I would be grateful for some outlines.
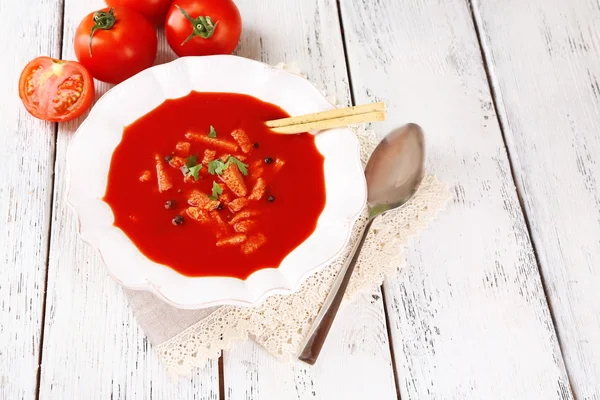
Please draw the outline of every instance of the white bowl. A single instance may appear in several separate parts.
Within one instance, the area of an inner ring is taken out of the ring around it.
[[[359,154],[359,143],[352,131],[346,128],[323,131],[316,136],[316,146],[324,157],[326,203],[313,234],[286,257],[278,268],[258,270],[245,280],[228,277],[187,277],[166,266],[154,262],[145,257],[122,231],[113,225],[114,217],[109,205],[103,201],[112,154],[122,137],[123,128],[155,108],[165,100],[184,96],[193,90],[201,92],[229,92],[247,94],[279,106],[294,116],[335,108],[319,90],[303,78],[256,61],[233,56],[182,57],[170,63],[148,69],[120,84],[105,94],[97,103],[70,143],[67,155],[67,202],[78,216],[79,232],[84,240],[98,249],[112,276],[126,288],[150,291],[168,303],[180,308],[200,308],[224,304],[255,305],[271,294],[291,292],[298,288],[305,277],[334,260],[348,242],[354,220],[358,217],[366,201],[366,184]]]

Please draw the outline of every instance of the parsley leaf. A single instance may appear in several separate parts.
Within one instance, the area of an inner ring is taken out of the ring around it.
[[[198,164],[194,166],[188,168],[188,176],[190,175],[195,179],[193,180],[198,181],[199,177],[199,171],[201,170],[202,166],[202,164]]]
[[[238,159],[234,157],[230,156],[227,162],[227,166],[228,166],[232,163],[236,164],[236,165],[240,171],[244,176],[248,176],[248,171],[247,169],[248,165],[242,162]]]
[[[226,164],[222,161],[218,159],[210,162],[209,161],[208,168],[208,172],[212,175],[221,175],[226,168],[227,168]]]
[[[218,200],[218,196],[222,194],[223,193],[223,189],[220,187],[221,186],[214,181],[213,182],[212,195],[208,197],[212,200]]]
[[[191,155],[193,156],[189,156],[186,160],[186,165],[189,169],[190,168],[196,165],[197,161],[197,155]]]
[[[217,136],[217,134],[213,126],[211,125],[210,127],[210,131],[208,135],[209,138],[216,138]]]
[[[231,164],[235,164],[243,175],[248,176],[248,168],[247,170],[248,165],[242,162],[238,159],[230,155],[226,163],[219,159],[211,161],[208,165],[208,172],[212,175],[221,175]]]

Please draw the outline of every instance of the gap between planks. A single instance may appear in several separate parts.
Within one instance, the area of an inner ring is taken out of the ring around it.
[[[496,119],[499,125],[501,136],[507,156],[508,163],[518,200],[520,209],[523,215],[528,237],[531,243],[534,257],[541,283],[547,306],[549,310],[555,336],[556,336],[561,354],[564,360],[564,353],[563,344],[557,330],[557,326],[551,300],[549,296],[537,251],[537,244],[533,239],[530,223],[530,217],[524,203],[521,188],[518,183],[513,163],[513,156],[507,142],[505,132],[505,124],[503,111],[498,108],[496,87],[494,82],[494,78],[489,69],[488,56],[482,39],[480,26],[482,23],[475,10],[473,4],[473,0],[466,0],[468,5],[478,45],[481,55],[482,62],[492,102],[496,115]],[[563,365],[565,369],[570,388],[571,394],[576,398],[567,364],[563,361]]]
[[[225,400],[225,392],[224,371],[224,358],[223,351],[221,351],[221,354],[218,360],[218,375],[219,381],[218,385],[219,389],[219,399],[221,400]]]
[[[398,400],[401,400],[401,395],[399,383],[399,374],[397,368],[394,352],[393,339],[391,334],[389,314],[383,285],[380,285],[380,289],[382,296],[382,303],[389,348],[395,388]],[[338,16],[342,45],[346,68],[346,72],[349,86],[349,90],[351,105],[356,105],[350,63],[348,56],[347,46],[340,0],[336,0],[336,7]]]
[[[54,209],[55,175],[57,154],[59,123],[54,123],[54,144],[51,159],[52,170],[49,188],[50,192],[48,228],[48,232],[46,244],[46,253],[45,266],[46,272],[44,277],[42,297],[40,326],[40,336],[38,358],[38,366],[36,376],[35,398],[40,399],[42,369],[43,351],[46,316],[47,293],[49,273],[50,251],[51,245],[52,227],[54,215]],[[64,35],[65,5],[64,0],[60,0],[60,8],[59,35],[58,42],[59,46],[58,51],[58,57],[62,60],[64,44],[63,44],[65,33]]]
[[[390,321],[388,313],[388,305],[383,285],[383,283],[380,287],[382,298],[382,304],[383,302],[386,329],[388,337],[389,349],[391,357],[392,366],[394,373],[394,381],[398,400],[401,400],[401,395],[399,382],[399,378],[397,370],[396,360],[393,347]]]
[[[351,69],[348,57],[348,53],[345,34],[342,13],[341,9],[340,0],[336,0],[336,8],[339,22],[341,39],[346,68],[346,73],[348,81],[350,100],[352,105],[356,105],[356,103],[353,88]],[[387,313],[386,316],[387,319]]]

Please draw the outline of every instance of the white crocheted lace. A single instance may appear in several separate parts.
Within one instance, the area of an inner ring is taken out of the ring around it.
[[[171,339],[156,346],[160,358],[172,375],[189,375],[195,367],[202,368],[209,360],[218,358],[223,350],[229,349],[237,342],[244,341],[250,336],[275,356],[283,360],[289,360],[295,357],[299,351],[299,347],[321,306],[338,272],[351,250],[367,220],[366,207],[362,215],[355,223],[351,240],[346,249],[336,261],[306,279],[298,291],[292,294],[271,296],[257,307],[224,306]],[[371,292],[381,285],[384,279],[394,278],[405,264],[404,250],[411,237],[420,233],[445,205],[451,196],[447,187],[432,176],[426,176],[414,198],[402,207],[377,218],[366,239],[357,265],[346,293],[345,302],[362,292]],[[361,142],[361,157],[364,164],[379,141],[374,132],[360,127],[353,128]],[[278,67],[298,73],[292,66],[280,64]]]

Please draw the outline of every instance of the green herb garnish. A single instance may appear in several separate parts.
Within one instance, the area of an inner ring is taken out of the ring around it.
[[[246,176],[248,175],[248,168],[247,170],[248,165],[242,162],[238,159],[230,155],[226,163],[221,160],[215,160],[211,161],[208,165],[208,172],[212,175],[221,175],[231,164],[235,164],[243,175]]]
[[[221,186],[214,181],[213,182],[212,194],[211,196],[207,196],[212,200],[218,200],[218,196],[222,194],[223,193],[223,189],[220,187]]]
[[[186,160],[186,165],[189,169],[190,168],[196,165],[198,156],[197,158],[196,154],[191,156],[189,156]]]
[[[217,134],[213,126],[211,125],[210,127],[210,131],[208,135],[209,138],[216,138],[217,136]]]
[[[202,167],[202,164],[196,164],[197,162],[198,156],[196,155],[192,155],[192,156],[187,157],[185,166],[181,167],[181,169],[185,176],[192,176],[196,182],[199,178],[199,172]]]
[[[217,159],[210,162],[209,161],[208,168],[208,172],[212,175],[221,175],[226,167],[226,164],[222,161]]]
[[[231,164],[232,163],[236,164],[241,173],[245,176],[249,175],[248,174],[248,170],[247,169],[248,165],[242,162],[238,159],[232,156],[230,156],[227,162],[227,166]]]
[[[193,180],[198,181],[199,177],[199,173],[202,167],[202,164],[198,164],[194,166],[188,168],[188,176],[192,175],[191,176],[195,179]]]

